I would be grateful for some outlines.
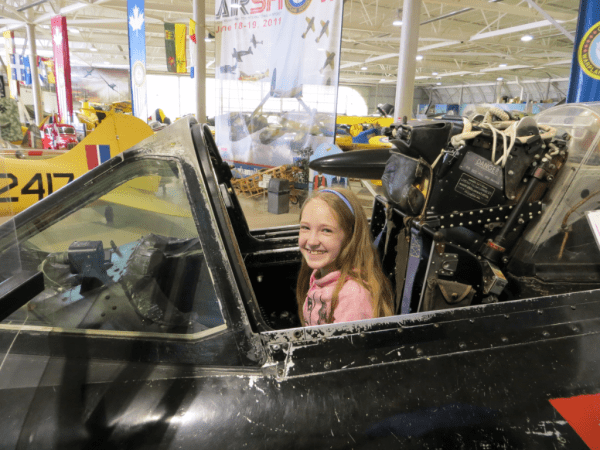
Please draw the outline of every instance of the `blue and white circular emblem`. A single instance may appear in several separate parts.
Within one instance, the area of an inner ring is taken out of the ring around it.
[[[293,14],[298,14],[302,13],[307,9],[310,4],[312,0],[301,0],[297,1],[291,0],[285,0],[285,4],[287,9]]]

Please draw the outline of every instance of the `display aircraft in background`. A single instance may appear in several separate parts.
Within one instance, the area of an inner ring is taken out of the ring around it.
[[[230,73],[234,74],[237,69],[237,63],[234,65],[228,65],[220,66],[219,69],[221,73]]]
[[[308,33],[310,30],[315,31],[315,27],[314,24],[315,17],[310,18],[306,17],[306,22],[307,20],[308,24],[306,31],[302,34],[302,38],[305,38]]]
[[[321,31],[319,35],[316,39],[317,44],[324,33],[325,34],[328,36],[329,36],[329,30],[328,28],[329,24],[329,20],[327,21],[321,21],[321,25],[322,27]]]
[[[247,74],[240,70],[240,73],[239,80],[244,81],[257,81],[265,78],[269,76],[269,69],[266,70],[266,71],[252,75]]]
[[[53,158],[39,160],[0,158],[0,216],[11,216],[22,211],[53,192],[69,183],[91,169],[153,134],[152,129],[144,122],[133,116],[122,114],[114,114],[104,119],[102,123],[82,141],[69,151]],[[151,186],[153,190],[159,186]]]
[[[326,58],[325,62],[323,66],[320,70],[321,73],[326,69],[328,65],[331,66],[332,71],[334,68],[334,62],[335,52],[326,52]]]
[[[255,36],[253,33],[252,37],[251,42],[254,46],[255,49],[257,46],[257,44],[263,44],[263,41],[257,41]]]
[[[236,62],[242,62],[242,57],[247,55],[249,54],[253,54],[252,49],[251,45],[247,51],[236,51],[236,49],[234,47],[232,57],[238,61]]]

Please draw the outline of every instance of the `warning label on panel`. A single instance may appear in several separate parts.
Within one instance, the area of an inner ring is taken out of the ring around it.
[[[455,191],[484,205],[487,205],[492,197],[495,191],[493,187],[465,173],[464,172],[455,187]]]
[[[499,189],[503,189],[503,174],[502,167],[494,164],[493,162],[480,156],[473,152],[469,152],[468,151],[460,165],[459,169],[470,174],[483,181],[490,184],[494,187]]]

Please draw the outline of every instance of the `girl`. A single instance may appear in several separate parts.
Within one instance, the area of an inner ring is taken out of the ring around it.
[[[304,204],[300,216],[299,245],[303,258],[296,291],[299,313],[303,326],[344,322],[391,315],[393,311],[392,289],[389,281],[383,273],[377,253],[373,246],[366,216],[357,196],[345,188],[315,190]]]

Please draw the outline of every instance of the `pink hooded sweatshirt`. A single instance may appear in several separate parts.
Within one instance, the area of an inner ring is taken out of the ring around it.
[[[317,270],[314,270],[310,278],[310,285],[304,305],[303,310],[304,321],[306,326],[326,324],[330,310],[332,297],[336,284],[341,274],[340,271],[332,272],[319,279],[316,278]],[[335,323],[346,322],[373,318],[373,309],[370,292],[351,278],[348,277],[338,295],[338,304],[334,312],[333,321]]]

